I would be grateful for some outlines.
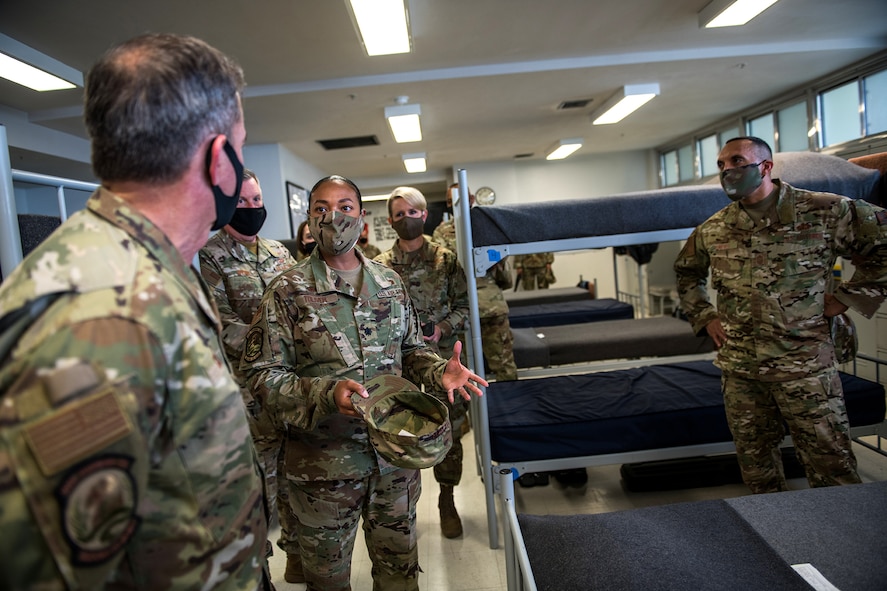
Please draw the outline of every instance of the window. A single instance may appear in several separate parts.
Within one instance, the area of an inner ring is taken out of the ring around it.
[[[808,133],[808,123],[806,103],[802,102],[777,111],[778,137],[778,151],[782,152],[789,151],[805,151],[809,150]]]
[[[825,92],[820,95],[820,117],[822,124],[822,147],[829,146],[841,143],[861,137],[860,113],[859,108],[860,102],[858,81],[855,80],[851,82]]]
[[[738,137],[741,135],[738,127],[732,127],[734,128],[729,128],[720,133],[720,147],[729,140],[733,138]]]
[[[678,151],[678,160],[679,178],[681,182],[691,180],[695,177],[695,168],[693,158],[692,145],[687,145],[682,147]]]
[[[718,143],[718,139],[717,134],[714,134],[699,140],[697,149],[699,154],[700,167],[702,177],[718,174],[717,159],[720,147]]]
[[[751,120],[747,124],[748,134],[759,138],[767,142],[771,147],[775,146],[775,137],[774,118],[772,112],[765,115]]]
[[[887,70],[874,74],[863,79],[865,102],[866,135],[872,135],[880,132],[887,131],[887,98]]]
[[[670,186],[678,183],[678,160],[677,151],[673,150],[663,154],[662,165],[662,180],[664,186]]]

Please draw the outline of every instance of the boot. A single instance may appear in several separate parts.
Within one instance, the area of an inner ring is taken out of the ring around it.
[[[439,507],[442,533],[447,538],[455,538],[462,535],[463,529],[461,521],[454,504],[453,491],[453,487],[448,485],[440,485]]]
[[[284,576],[285,581],[289,583],[305,583],[306,581],[303,571],[301,558],[299,554],[293,554],[287,553],[287,559],[286,568]]]

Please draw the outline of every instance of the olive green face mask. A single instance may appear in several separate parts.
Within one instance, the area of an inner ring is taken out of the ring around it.
[[[720,173],[720,179],[721,185],[728,197],[734,201],[738,201],[746,197],[756,190],[762,184],[763,176],[758,167],[764,162],[762,161],[757,163],[753,163],[725,170]]]

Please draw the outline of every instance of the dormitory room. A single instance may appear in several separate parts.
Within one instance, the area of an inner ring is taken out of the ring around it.
[[[5,2],[0,17],[0,590],[418,591],[883,590],[887,587],[887,13],[882,0],[661,0],[596,3],[583,0],[325,0]]]

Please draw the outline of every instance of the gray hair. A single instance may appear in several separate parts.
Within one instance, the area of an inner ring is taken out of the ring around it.
[[[198,147],[212,134],[229,134],[241,115],[238,97],[244,85],[243,71],[235,62],[213,47],[194,37],[170,34],[149,34],[134,38],[108,50],[88,72],[85,87],[85,123],[92,142],[92,162],[95,175],[104,181],[171,182],[180,179]]]

